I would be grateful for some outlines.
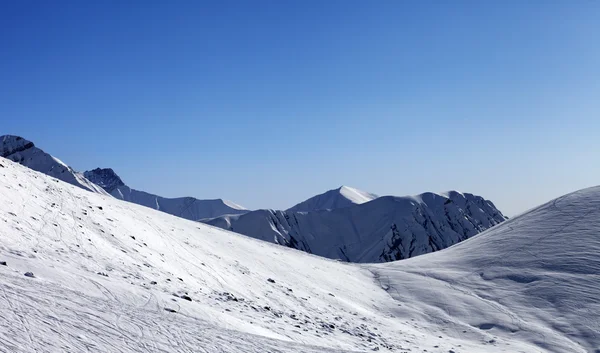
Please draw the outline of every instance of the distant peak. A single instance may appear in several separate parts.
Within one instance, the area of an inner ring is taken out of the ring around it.
[[[351,200],[355,203],[362,203],[370,201],[378,197],[377,195],[360,190],[359,189],[343,185],[337,189],[341,195]]]
[[[335,189],[329,190],[322,194],[316,195],[288,209],[288,211],[295,212],[306,212],[322,210],[328,210],[346,207],[356,204],[361,204],[373,200],[379,196],[355,188],[343,185]]]
[[[218,199],[222,202],[227,206],[234,209],[241,210],[246,210],[246,208],[233,202],[229,200],[222,199]]]
[[[343,185],[336,189],[335,190],[342,192],[358,192],[365,193],[365,192],[355,188],[349,186]]]
[[[86,178],[95,184],[98,185],[108,192],[110,193],[117,187],[125,185],[119,176],[115,173],[113,169],[109,168],[97,168],[92,170],[84,172],[84,177]]]
[[[1,145],[0,152],[0,156],[5,157],[15,153],[23,151],[36,146],[32,142],[27,140],[19,136],[11,135],[4,135],[0,137]]]

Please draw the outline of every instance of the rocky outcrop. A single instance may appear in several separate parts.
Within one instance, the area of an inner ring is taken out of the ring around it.
[[[84,172],[84,175],[87,179],[103,188],[103,189],[109,193],[112,193],[117,187],[125,185],[119,176],[110,168],[97,168],[92,170]]]

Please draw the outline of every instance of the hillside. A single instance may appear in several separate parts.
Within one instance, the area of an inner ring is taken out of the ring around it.
[[[413,351],[442,352],[592,352],[599,347],[600,247],[600,188],[582,190],[549,203],[443,251],[393,263],[355,265],[328,260],[288,248],[266,243],[81,189],[0,158],[0,324],[0,352],[92,351],[149,352],[264,352]]]
[[[372,271],[394,299],[400,303],[420,302],[419,306],[403,305],[396,308],[394,315],[400,317],[411,317],[418,321],[431,321],[430,327],[438,327],[443,322],[447,326],[445,334],[473,339],[468,330],[478,327],[482,344],[494,346],[501,337],[516,342],[529,342],[537,347],[528,351],[567,352],[600,352],[600,187],[593,187],[562,196],[444,251],[400,262],[371,266]],[[515,345],[510,351],[518,351]]]

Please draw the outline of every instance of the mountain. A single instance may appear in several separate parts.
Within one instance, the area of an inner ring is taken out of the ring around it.
[[[288,209],[287,212],[308,212],[322,210],[327,210],[346,207],[371,201],[379,196],[346,186],[342,186],[339,188],[331,190],[324,193],[310,198]]]
[[[397,262],[359,265],[333,261],[193,222],[104,195],[89,192],[0,158],[0,323],[0,350],[10,352],[105,351],[134,352],[185,352],[201,350],[205,352],[414,352],[597,352],[600,341],[600,186],[566,195],[497,226],[445,250]],[[425,195],[423,202],[443,195]]]
[[[57,158],[36,147],[34,143],[18,136],[6,135],[0,137],[1,144],[0,156],[11,160],[34,170],[95,193],[108,194],[120,199],[160,210],[167,213],[191,220],[216,217],[224,215],[246,213],[246,209],[230,201],[218,199],[210,200],[200,200],[192,197],[166,198],[129,188],[112,169],[96,169],[82,173],[77,172]]]
[[[432,317],[446,323],[456,334],[472,328],[479,328],[481,342],[487,343],[491,348],[498,345],[499,338],[530,343],[532,348],[519,350],[515,346],[507,351],[548,352],[600,352],[600,187],[593,187],[565,195],[540,206],[446,250],[400,262],[374,266],[371,269],[382,285],[398,303],[420,302],[419,307],[398,306],[392,314],[399,317]],[[429,328],[437,327],[437,323],[430,323]]]
[[[453,191],[446,194],[425,193],[417,196],[407,197],[398,197],[388,196],[376,198],[371,201],[341,208],[309,212],[297,212],[266,210],[257,210],[240,215],[226,216],[203,220],[205,223],[255,238],[279,244],[329,258],[352,262],[384,262],[404,259],[440,250],[469,238],[493,226],[503,222],[505,218],[492,202],[475,195]]]
[[[34,143],[18,136],[8,135],[4,135],[0,137],[0,156],[11,160],[27,167],[68,183],[96,193],[106,193],[103,189],[86,179],[82,174],[77,172],[57,158],[50,155],[35,146]]]
[[[126,185],[121,179],[112,169],[108,168],[104,169],[96,168],[96,169],[84,172],[84,176],[89,180],[98,185],[115,198],[134,203],[148,207],[183,218],[191,220],[198,220],[208,218],[212,218],[224,215],[232,215],[246,213],[248,210],[230,201],[220,199],[200,200],[192,197],[166,198],[145,192],[132,189]]]

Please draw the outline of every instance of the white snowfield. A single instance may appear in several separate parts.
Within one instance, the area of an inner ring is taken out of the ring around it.
[[[317,195],[306,200],[288,209],[287,212],[308,212],[322,210],[328,210],[346,207],[364,203],[375,199],[379,196],[358,189],[346,186],[342,186],[336,189],[330,190],[322,194]]]
[[[336,352],[340,351],[447,352],[599,352],[600,242],[600,188],[587,189],[564,197],[496,227],[448,249],[408,260],[376,265],[356,265],[329,260],[176,217],[141,206],[86,191],[0,158],[0,352]]]

